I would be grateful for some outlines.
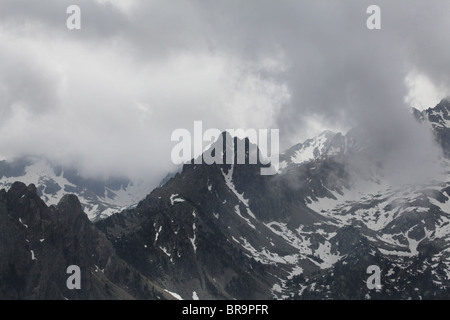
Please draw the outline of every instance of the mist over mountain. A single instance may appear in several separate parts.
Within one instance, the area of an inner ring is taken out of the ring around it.
[[[345,134],[328,131],[293,146],[280,156],[281,163],[280,172],[272,176],[260,175],[261,164],[249,164],[250,151],[245,154],[245,164],[184,164],[183,169],[151,192],[136,205],[94,223],[90,222],[75,195],[66,195],[55,205],[49,207],[39,198],[36,186],[13,182],[8,191],[0,191],[0,224],[2,231],[0,276],[2,280],[1,298],[74,299],[86,298],[97,299],[376,299],[448,299],[450,279],[450,199],[448,147],[444,132],[450,129],[445,120],[450,108],[448,100],[444,99],[436,107],[421,111],[413,110],[409,117],[434,137],[440,154],[439,165],[443,173],[437,176],[419,174],[411,179],[396,181],[373,150],[377,148],[360,132],[364,129],[359,127]],[[85,284],[82,291],[74,292],[67,289],[65,268],[72,264],[80,266]],[[369,266],[376,266],[381,270],[380,287],[373,289],[367,285]],[[236,156],[238,138],[230,138],[221,148],[224,157],[231,152]],[[21,175],[25,164],[7,167],[4,176]],[[250,141],[246,140],[247,150],[252,150]]]
[[[450,109],[450,89],[449,0],[400,0],[292,1],[180,1],[175,5],[163,0],[78,0],[76,4],[69,0],[1,0],[0,17],[0,299],[426,299],[448,299],[450,279]],[[252,137],[226,135],[228,130],[279,130],[279,170],[272,176],[260,175],[268,164],[248,162],[258,150]],[[202,139],[198,124],[227,136],[226,143],[206,141],[193,149],[181,167],[172,158],[172,134],[180,129],[195,141]],[[236,159],[236,143],[245,143],[244,163],[200,164],[189,158],[217,155]],[[82,289],[68,288],[69,266],[79,266]],[[69,14],[73,4],[79,9],[79,17]],[[379,28],[370,28],[370,20],[376,18]],[[76,19],[80,28],[70,28],[71,19]],[[380,273],[371,279],[368,270]],[[370,7],[380,10],[372,16]]]
[[[422,0],[378,1],[382,13],[381,30],[369,30],[366,25],[368,1],[350,0],[345,3],[304,1],[263,2],[258,4],[219,0],[214,6],[192,1],[174,6],[160,0],[150,2],[140,1],[80,0],[78,4],[82,12],[82,30],[67,30],[67,7],[74,4],[68,0],[45,0],[45,5],[31,1],[3,0],[0,22],[0,159],[12,159],[30,155],[42,155],[61,166],[72,167],[87,176],[124,176],[133,179],[142,177],[157,182],[175,169],[170,160],[171,145],[167,139],[176,128],[190,129],[194,121],[201,120],[209,128],[280,128],[282,150],[319,134],[326,128],[340,133],[361,124],[378,147],[377,155],[386,156],[393,167],[409,158],[418,158],[430,139],[404,115],[412,105],[422,109],[438,104],[440,98],[447,95],[450,51],[446,39],[450,21],[447,16],[450,6],[447,0],[434,0],[432,6]],[[385,152],[384,148],[389,146],[406,149],[394,155]],[[411,146],[407,145],[411,135],[416,135]]]

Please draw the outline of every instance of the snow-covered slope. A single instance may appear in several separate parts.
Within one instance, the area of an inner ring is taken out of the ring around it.
[[[341,179],[330,180],[330,176],[319,173],[319,187],[326,189],[326,193],[319,194],[315,192],[303,194],[305,203],[308,208],[321,215],[325,219],[320,223],[315,224],[315,228],[303,227],[299,230],[284,230],[284,234],[296,234],[298,238],[303,232],[303,239],[312,242],[312,234],[317,233],[329,240],[329,252],[334,254],[336,259],[318,257],[324,262],[329,261],[325,266],[324,273],[314,276],[303,273],[291,279],[280,279],[274,294],[278,298],[294,297],[299,298],[332,298],[349,296],[364,298],[412,298],[417,299],[437,297],[448,292],[450,285],[450,168],[448,160],[442,159],[442,166],[447,170],[439,177],[431,178],[418,184],[392,185],[389,180],[372,173],[361,175],[352,171],[352,167],[347,162],[346,171],[351,173],[352,177],[346,186]],[[414,114],[417,119],[432,129],[445,154],[449,155],[450,103],[449,99],[444,99],[436,107],[420,112],[415,109]],[[349,284],[352,274],[358,275],[355,280],[364,281],[365,268],[372,263],[382,268],[383,288],[372,292],[361,286]],[[327,157],[321,156],[309,161],[314,163],[304,168],[306,176],[318,175],[311,170],[328,162]],[[324,247],[324,242],[319,240],[319,247]],[[309,141],[325,141],[316,138]],[[311,189],[318,190],[316,183]],[[346,155],[348,160],[353,155]],[[296,160],[292,157],[291,164]]]
[[[427,121],[431,124],[433,128],[450,128],[450,109],[449,111],[450,103],[450,98],[446,98],[441,101],[436,107],[430,108],[423,111],[419,111],[415,109],[413,110],[416,117],[417,118],[422,121]]]
[[[115,178],[106,180],[96,179],[86,179],[80,176],[76,170],[72,169],[65,169],[59,166],[55,166],[45,159],[39,158],[22,158],[10,162],[6,161],[0,161],[0,188],[8,189],[14,182],[19,181],[28,185],[33,184],[37,187],[38,193],[46,203],[48,205],[56,205],[65,194],[69,193],[77,195],[83,207],[83,209],[91,220],[97,220],[108,216],[114,213],[135,205],[141,200],[151,191],[151,185],[148,183],[132,181],[125,178]]]
[[[301,165],[315,160],[346,153],[354,148],[354,144],[353,140],[339,133],[332,132],[327,130],[316,136],[294,146],[289,149],[280,156],[280,169],[282,170],[293,165]]]

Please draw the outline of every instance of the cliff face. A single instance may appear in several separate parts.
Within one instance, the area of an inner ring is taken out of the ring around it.
[[[157,298],[158,294],[150,282],[116,256],[114,248],[104,235],[96,229],[82,210],[77,197],[65,194],[57,206],[47,207],[39,197],[34,185],[27,186],[22,183],[14,183],[8,192],[0,190],[0,299],[112,299]],[[65,282],[72,275],[67,273],[67,267],[74,264],[80,268],[81,290],[69,290]]]

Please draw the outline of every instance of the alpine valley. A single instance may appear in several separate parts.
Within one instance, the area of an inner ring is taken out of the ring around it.
[[[450,299],[450,161],[450,100],[444,99],[435,107],[423,111],[413,110],[412,115],[426,130],[431,130],[442,151],[441,174],[424,178],[419,182],[393,183],[376,161],[371,161],[373,153],[370,139],[362,139],[361,128],[354,128],[345,134],[328,131],[291,147],[281,155],[279,173],[272,176],[260,176],[261,165],[184,164],[183,169],[149,194],[144,185],[121,179],[98,183],[84,180],[75,172],[56,168],[43,160],[20,160],[0,163],[0,182],[4,188],[0,193],[0,298],[27,299],[361,299]],[[82,290],[69,290],[66,286],[68,265],[77,265],[81,268]],[[377,265],[381,271],[379,288],[369,290],[367,267]],[[224,157],[235,149],[232,143],[221,147]]]

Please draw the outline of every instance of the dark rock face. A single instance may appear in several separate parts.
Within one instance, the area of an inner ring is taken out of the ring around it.
[[[265,266],[243,252],[241,246],[236,244],[235,240],[244,235],[266,242],[259,233],[234,212],[238,209],[245,219],[251,219],[246,211],[246,206],[239,202],[225,184],[224,175],[230,174],[234,177],[244,177],[239,183],[246,184],[253,179],[260,176],[259,165],[244,165],[235,167],[237,171],[233,173],[230,165],[198,165],[190,164],[184,166],[183,171],[170,180],[161,188],[156,189],[134,209],[115,215],[108,219],[97,222],[96,226],[107,234],[108,238],[116,248],[118,255],[146,276],[172,291],[176,292],[186,299],[192,299],[194,291],[200,299],[265,299],[271,297],[270,290],[274,276],[270,274],[278,271],[271,266]],[[255,187],[251,184],[249,190]]]
[[[21,183],[14,183],[8,192],[0,191],[0,299],[108,299],[157,298],[158,294],[153,289],[151,283],[132,268],[118,258],[113,247],[102,233],[98,231],[83,212],[77,197],[70,195],[64,196],[58,205],[48,208],[38,196],[34,185],[26,186]],[[81,290],[69,290],[66,285],[66,281],[69,276],[66,272],[69,265],[78,265],[81,271]]]

